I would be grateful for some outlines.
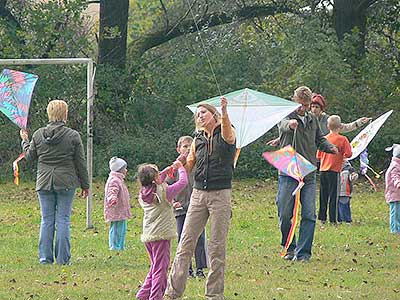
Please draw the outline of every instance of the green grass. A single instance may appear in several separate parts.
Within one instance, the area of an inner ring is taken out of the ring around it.
[[[400,237],[389,233],[388,224],[388,208],[384,201],[383,191],[372,193],[368,187],[358,186],[352,201],[352,210],[354,222],[351,226],[346,225],[322,227],[318,224],[316,229],[312,260],[308,263],[287,262],[280,258],[279,233],[275,202],[276,181],[249,181],[235,182],[233,191],[233,216],[229,234],[225,288],[226,299],[400,299]],[[96,300],[101,299],[119,300],[133,299],[148,270],[149,262],[145,249],[140,240],[142,212],[136,201],[137,186],[130,185],[134,218],[128,222],[127,250],[120,253],[108,251],[108,228],[103,219],[103,183],[95,183],[93,210],[93,222],[95,229],[85,230],[86,214],[85,201],[79,198],[75,199],[71,225],[72,265],[68,266],[38,265],[37,248],[40,218],[40,211],[33,183],[23,183],[18,187],[8,184],[0,184],[0,299]],[[204,299],[204,280],[189,280],[184,299]],[[174,256],[176,246],[174,242],[171,257]]]

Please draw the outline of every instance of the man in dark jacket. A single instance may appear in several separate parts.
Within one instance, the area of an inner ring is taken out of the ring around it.
[[[301,105],[297,110],[282,120],[279,125],[280,137],[280,148],[290,144],[295,150],[309,161],[315,165],[317,148],[324,152],[333,153],[337,153],[337,148],[328,142],[321,132],[319,123],[317,117],[309,112],[312,94],[311,90],[307,87],[303,86],[296,89],[293,97],[293,101]],[[314,235],[316,219],[315,211],[316,201],[316,182],[315,171],[304,178],[304,185],[301,190],[301,221],[298,242],[295,236],[288,248],[284,259],[289,260],[308,261],[311,256],[311,252]],[[280,228],[282,236],[281,244],[283,247],[286,243],[292,223],[294,200],[292,193],[299,183],[296,180],[280,172],[278,180],[278,186],[277,203]]]

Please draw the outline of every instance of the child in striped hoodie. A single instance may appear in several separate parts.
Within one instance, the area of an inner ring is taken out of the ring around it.
[[[181,162],[178,160],[173,163],[172,167],[178,171],[179,177],[178,181],[171,185],[164,183],[166,176],[169,171],[168,168],[159,173],[157,166],[152,164],[145,164],[138,167],[138,178],[141,186],[139,198],[139,202],[144,211],[143,224],[143,231],[141,239],[144,243],[150,258],[151,264],[150,269],[144,282],[136,296],[140,300],[162,300],[167,284],[167,274],[170,261],[170,240],[176,237],[175,217],[173,211],[173,200],[178,193],[187,185],[188,181],[187,173]]]
[[[340,174],[340,183],[338,205],[338,222],[345,222],[350,225],[352,221],[350,201],[351,203],[353,188],[353,182],[358,179],[358,175],[354,168],[353,168],[348,160],[344,160],[341,173]]]

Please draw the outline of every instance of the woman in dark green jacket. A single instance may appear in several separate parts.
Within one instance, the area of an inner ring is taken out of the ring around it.
[[[66,126],[68,111],[68,104],[61,100],[52,100],[47,107],[49,122],[47,126],[39,129],[34,133],[29,143],[27,130],[21,130],[22,147],[27,161],[37,161],[37,175],[36,188],[41,208],[41,221],[39,243],[39,260],[41,264],[50,264],[54,262],[54,256],[57,264],[69,264],[70,258],[70,219],[73,199],[77,188],[82,188],[82,196],[87,198],[89,187],[89,182],[82,140],[78,132]]]

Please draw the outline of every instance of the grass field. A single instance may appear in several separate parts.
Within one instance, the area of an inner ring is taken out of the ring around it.
[[[225,294],[227,299],[400,299],[400,236],[389,234],[388,217],[388,208],[384,201],[383,192],[373,193],[368,186],[358,185],[352,202],[353,224],[334,226],[317,224],[312,259],[309,263],[289,262],[280,259],[279,233],[275,201],[276,181],[251,181],[234,182],[233,197],[233,216],[229,234]],[[140,240],[142,213],[135,198],[138,188],[133,184],[129,187],[132,197],[133,217],[128,224],[127,250],[119,253],[108,251],[108,228],[103,219],[103,183],[94,183],[93,219],[94,229],[85,230],[86,212],[85,201],[77,198],[74,203],[71,230],[72,258],[70,266],[38,265],[37,249],[40,218],[40,211],[33,183],[23,183],[18,187],[8,184],[0,184],[0,299],[93,300],[116,300],[133,299],[148,270],[149,261],[144,247]],[[190,279],[183,299],[204,299],[204,280]],[[173,243],[172,258],[177,244]]]

